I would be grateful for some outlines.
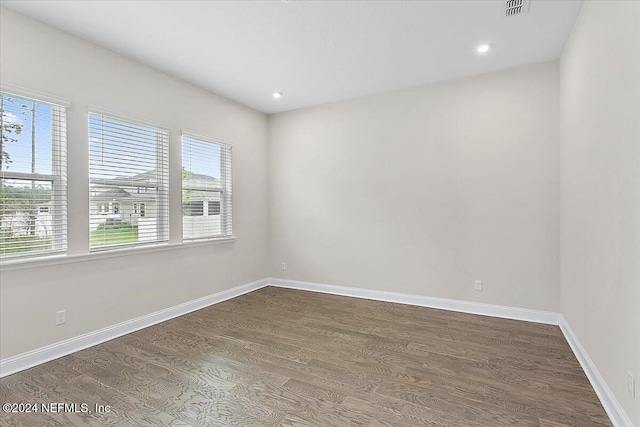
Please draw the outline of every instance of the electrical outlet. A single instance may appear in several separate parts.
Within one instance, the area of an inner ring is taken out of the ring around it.
[[[635,379],[633,373],[629,371],[627,374],[627,381],[628,391],[631,397],[635,399]]]
[[[55,324],[57,325],[61,325],[66,323],[66,310],[60,310],[62,311],[57,311],[55,314]]]
[[[286,271],[286,262],[282,262],[281,266],[281,270],[284,271]]]
[[[477,291],[482,291],[483,289],[483,282],[480,280],[475,280],[474,285],[474,290]]]

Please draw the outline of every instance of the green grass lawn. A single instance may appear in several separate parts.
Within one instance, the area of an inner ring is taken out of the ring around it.
[[[52,239],[35,236],[26,236],[14,237],[4,233],[0,233],[0,255],[4,255],[17,254],[25,252],[41,251],[50,250],[52,246]],[[127,243],[138,242],[138,227],[129,225],[119,225],[114,227],[108,226],[103,226],[92,232],[90,238],[92,246],[109,245],[123,244]]]
[[[138,242],[138,227],[129,225],[121,225],[116,227],[110,228],[109,226],[105,227],[100,227],[96,230],[92,232],[90,238],[91,246],[119,244]]]
[[[18,254],[22,252],[42,251],[51,249],[52,242],[52,238],[33,236],[27,236],[13,237],[2,233],[0,236],[0,255]]]

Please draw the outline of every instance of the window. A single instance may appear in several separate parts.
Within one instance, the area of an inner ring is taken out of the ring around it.
[[[66,115],[66,107],[12,94],[0,92],[0,122],[1,126],[0,151],[0,258],[19,257],[28,257],[67,251],[67,224]]]
[[[208,211],[207,215],[220,215],[220,202],[218,201],[209,201],[208,204]]]
[[[90,112],[89,117],[90,238],[90,246],[92,250],[168,241],[168,151],[169,139],[167,131],[145,125],[117,119]]]
[[[202,200],[198,201],[190,201],[183,204],[183,216],[204,216],[204,204]]]
[[[183,240],[190,240],[204,238],[227,237],[232,236],[231,171],[231,147],[226,144],[214,142],[191,135],[182,135],[182,192],[183,214]]]

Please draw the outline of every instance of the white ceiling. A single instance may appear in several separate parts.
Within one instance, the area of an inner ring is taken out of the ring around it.
[[[557,59],[582,5],[581,1],[551,0],[531,0],[528,14],[507,18],[503,17],[504,1],[314,1],[276,1],[221,2],[205,1],[1,1],[2,5],[84,38],[148,65],[266,113],[280,112],[465,76]],[[481,43],[491,43],[494,49],[482,57],[474,49]],[[270,94],[278,90],[285,95],[277,101]]]

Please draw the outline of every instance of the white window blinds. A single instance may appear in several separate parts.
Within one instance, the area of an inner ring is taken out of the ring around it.
[[[89,112],[89,138],[90,218],[90,249],[95,250],[168,241],[169,208],[168,203],[168,166],[169,136],[166,130]]]
[[[232,236],[232,202],[231,146],[222,143],[210,141],[193,135],[183,134],[182,139],[182,195],[183,217],[183,240],[189,240]]]
[[[0,258],[21,257],[30,257],[67,251],[67,181],[66,130],[66,107],[40,101],[26,97],[0,92],[1,131],[0,148]]]

